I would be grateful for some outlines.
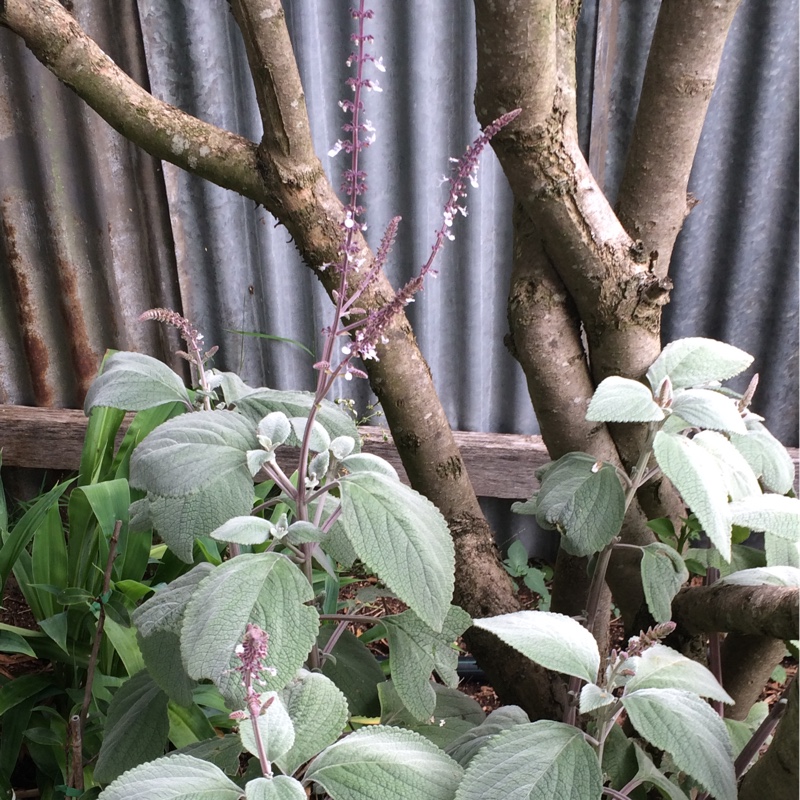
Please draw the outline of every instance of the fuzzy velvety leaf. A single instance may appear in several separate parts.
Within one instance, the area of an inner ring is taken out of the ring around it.
[[[198,586],[187,607],[181,635],[183,656],[189,675],[195,679],[210,678],[226,698],[240,707],[243,692],[239,673],[230,671],[241,664],[233,649],[243,641],[247,623],[255,623],[270,635],[267,666],[277,669],[277,675],[262,674],[265,690],[279,690],[295,675],[311,648],[316,637],[319,623],[317,610],[305,604],[313,599],[313,589],[298,568],[285,556],[274,553],[240,555],[220,565]]]
[[[238,415],[223,410],[189,414],[170,420],[157,428],[135,450],[131,459],[131,487],[146,490],[150,516],[162,537],[179,558],[190,563],[192,559],[192,545],[195,538],[208,534],[232,517],[247,515],[252,507],[253,497],[252,477],[247,464],[247,451],[257,447],[254,432],[248,422]]]
[[[103,741],[94,771],[95,779],[102,783],[109,783],[129,769],[161,756],[167,743],[169,724],[167,709],[168,697],[155,683],[147,671],[143,670],[131,678],[116,691],[109,708],[103,735]]]
[[[579,709],[581,714],[585,714],[614,703],[616,700],[615,696],[610,692],[593,683],[587,683],[582,688],[580,694],[580,702]]]
[[[610,422],[643,422],[660,421],[664,419],[664,412],[655,401],[652,392],[644,385],[636,381],[616,376],[612,376],[603,380],[596,389],[588,408],[586,419],[591,421]]]
[[[246,800],[306,800],[307,796],[302,784],[293,778],[281,775],[270,778],[257,778],[248,782],[245,787],[245,794]]]
[[[363,472],[375,472],[386,476],[395,480],[400,480],[397,472],[391,464],[385,460],[373,454],[367,453],[358,453],[349,456],[341,460],[341,466],[345,468],[348,473]]]
[[[447,686],[454,687],[458,682],[457,672],[458,654],[453,642],[472,624],[468,614],[456,606],[451,606],[444,621],[441,632],[434,631],[410,610],[381,619],[387,631],[392,663],[392,680],[405,706],[419,720],[430,718],[434,710],[436,698],[430,683],[431,673],[435,670]]]
[[[93,407],[111,407],[129,411],[138,411],[178,401],[191,405],[190,398],[181,378],[171,369],[163,363],[148,355],[131,352],[118,352],[110,356],[105,362],[103,373],[94,380],[87,393],[84,405],[84,412],[88,415]]]
[[[489,714],[482,722],[449,743],[446,748],[446,752],[459,763],[465,769],[474,756],[496,735],[518,725],[529,723],[529,719],[526,713],[518,706],[511,705],[499,708]]]
[[[789,566],[773,566],[743,570],[727,576],[718,582],[731,585],[769,585],[791,587],[800,587],[800,569]]]
[[[496,736],[483,747],[471,761],[456,795],[456,800],[507,800],[513,798],[538,800],[599,800],[602,787],[602,778],[596,754],[579,729],[559,722],[539,721],[515,727]]]
[[[717,800],[736,800],[736,786],[730,742],[723,721],[707,703],[695,694],[673,689],[654,688],[635,691],[623,697],[623,703],[632,723],[640,735],[656,747],[669,753],[677,766],[695,780]]]
[[[309,448],[310,452],[317,453],[326,452],[331,443],[331,437],[323,425],[319,421],[314,420],[309,437]],[[289,439],[288,443],[298,447],[300,446],[304,437],[308,421],[304,415],[299,417],[293,417],[289,420],[293,433],[293,437]]]
[[[789,566],[800,568],[800,541],[792,542],[780,537],[776,537],[768,532],[764,533],[764,548],[766,556],[766,564],[771,567],[774,566]]]
[[[744,434],[746,430],[745,424],[734,400],[716,391],[703,389],[676,390],[674,401],[671,408],[679,417],[693,426],[713,430],[733,432]]]
[[[101,792],[98,800],[187,800],[240,800],[242,790],[234,783],[215,765],[188,755],[172,755],[140,765],[123,774]]]
[[[536,514],[537,523],[546,529],[555,529],[555,524],[548,519],[551,515],[556,517],[563,506],[567,504],[576,491],[582,484],[597,462],[593,456],[578,452],[571,452],[537,470],[536,475],[540,482],[540,491],[524,504],[516,503],[511,507],[517,514]]]
[[[732,704],[733,700],[721,686],[711,672],[701,664],[686,657],[674,650],[662,644],[655,644],[647,649],[636,661],[635,674],[626,685],[626,692],[630,693],[639,689],[662,688],[670,688],[689,692],[728,704]]]
[[[271,412],[280,411],[290,418],[307,417],[314,402],[314,397],[312,393],[297,391],[281,391],[264,388],[259,388],[239,396],[235,402],[235,411],[249,419],[255,425]],[[332,402],[323,400],[315,419],[323,426],[332,439],[347,435],[354,440],[356,451],[360,450],[360,436],[353,419]]]
[[[796,543],[800,537],[800,500],[775,494],[753,496],[731,503],[729,507],[730,518],[733,524],[740,525],[758,531],[764,531]]]
[[[653,391],[657,391],[664,377],[669,376],[674,389],[690,387],[715,381],[724,381],[744,371],[753,361],[752,356],[730,345],[711,339],[693,337],[675,341],[667,345],[656,360],[647,371],[647,376]]]
[[[649,611],[657,622],[665,622],[671,619],[671,602],[683,584],[690,577],[682,557],[672,548],[662,543],[656,542],[642,548],[642,558],[640,568],[644,593]]]
[[[715,458],[705,449],[683,436],[658,432],[654,442],[654,454],[661,469],[675,486],[687,504],[696,515],[708,537],[727,562],[731,556],[731,527],[728,515],[728,493],[717,467]]]
[[[273,523],[262,518],[246,515],[248,516],[237,516],[230,519],[210,533],[210,537],[220,541],[237,543],[243,545],[251,545],[264,543],[275,535],[276,527]]]
[[[335,800],[374,800],[378,797],[396,800],[451,800],[462,777],[462,769],[457,763],[419,734],[404,729],[377,726],[362,728],[331,745],[312,761],[305,774],[305,780],[317,783]]]
[[[433,712],[426,720],[420,721],[403,703],[392,680],[378,685],[381,702],[381,723],[412,730],[422,735],[438,747],[445,749],[450,743],[470,730],[485,719],[485,713],[477,702],[459,690],[431,682],[431,687],[435,696],[435,704]]]
[[[597,644],[591,633],[578,622],[570,617],[552,612],[520,611],[485,619],[473,620],[473,626],[489,631],[534,662],[552,670],[581,678],[589,682],[596,681],[600,660]]]
[[[749,464],[736,447],[723,435],[714,431],[702,431],[693,437],[692,441],[706,449],[714,456],[730,497],[734,501],[762,493],[756,476]]]
[[[342,478],[340,484],[342,510],[341,527],[360,559],[425,622],[436,631],[440,630],[449,611],[454,585],[454,548],[449,529],[441,513],[429,500],[410,488],[386,476],[371,472],[351,474]]]
[[[236,776],[240,766],[240,756],[242,751],[241,740],[237,734],[225,734],[227,735],[193,743],[173,752],[176,754],[185,754],[211,763],[223,770],[228,775]]]
[[[274,759],[284,773],[291,774],[299,767],[337,739],[346,725],[348,714],[347,699],[331,680],[323,675],[301,669],[295,679],[282,690],[280,697],[287,710],[294,727],[295,737],[291,748],[283,755]]]
[[[293,746],[295,739],[295,729],[285,705],[277,694],[270,692],[261,695],[262,701],[272,697],[272,701],[269,705],[257,718],[257,723],[267,759],[271,762],[276,760],[287,753]],[[258,749],[253,729],[252,718],[249,717],[239,723],[239,734],[244,748],[253,755],[258,757]]]
[[[785,448],[764,426],[757,422],[747,424],[747,433],[743,435],[731,434],[731,442],[742,454],[755,473],[769,490],[782,495],[787,493],[793,486],[795,470],[794,463]]]

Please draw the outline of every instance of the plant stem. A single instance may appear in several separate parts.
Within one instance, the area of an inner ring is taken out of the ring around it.
[[[86,683],[83,703],[75,725],[70,719],[70,732],[72,740],[73,766],[76,752],[82,757],[82,743],[85,730],[85,726],[92,698],[93,681],[103,635],[105,618],[104,597],[109,593],[112,569],[122,525],[122,520],[117,520],[111,537],[109,541],[109,550],[103,577],[102,592],[98,599],[99,609],[97,624],[94,639],[87,669]],[[73,773],[73,782],[78,781],[72,788],[83,789],[83,772],[82,764],[80,769]]]

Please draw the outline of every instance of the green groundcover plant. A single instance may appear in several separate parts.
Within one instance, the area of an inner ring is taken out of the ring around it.
[[[192,372],[192,389],[164,364],[139,353],[113,353],[87,395],[87,414],[170,411],[135,444],[124,479],[132,501],[102,531],[106,543],[123,520],[131,544],[152,556],[151,531],[160,535],[174,566],[134,579],[145,589],[118,626],[127,632],[132,660],[104,712],[100,751],[67,790],[77,796],[83,786],[104,800],[192,800],[198,797],[302,800],[310,792],[340,800],[453,800],[643,798],[650,791],[671,799],[705,796],[733,800],[737,779],[769,732],[761,706],[743,723],[727,723],[708,702],[732,702],[712,672],[664,644],[672,632],[671,603],[690,572],[717,569],[729,583],[800,584],[799,502],[790,496],[793,463],[749,407],[754,386],[741,397],[720,384],[748,368],[752,358],[734,347],[706,339],[685,339],[668,345],[648,371],[645,383],[612,376],[599,385],[587,412],[590,421],[644,424],[649,434],[629,475],[587,453],[571,453],[540,470],[540,491],[514,510],[535,515],[541,526],[558,530],[568,553],[594,557],[593,583],[585,618],[576,619],[542,610],[474,620],[453,604],[454,550],[447,524],[431,502],[402,483],[389,463],[362,451],[353,418],[327,399],[337,378],[363,377],[353,360],[373,358],[387,322],[421,287],[456,218],[485,144],[516,112],[508,113],[486,129],[455,166],[437,242],[419,275],[378,312],[363,313],[358,302],[388,257],[400,219],[391,220],[373,264],[362,263],[354,235],[362,229],[360,154],[373,129],[363,117],[363,93],[379,86],[365,71],[383,67],[369,52],[365,24],[373,15],[361,2],[355,11],[352,98],[342,102],[346,135],[331,151],[349,154],[340,261],[329,266],[340,282],[313,393],[249,387],[236,375],[211,368],[201,333],[176,312],[156,308],[142,316],[178,328]],[[595,638],[600,594],[626,511],[638,488],[658,472],[672,481],[694,516],[679,535],[664,521],[654,522],[664,541],[640,548],[641,574],[653,626],[608,655],[599,651]],[[458,691],[456,640],[471,624],[490,632],[542,666],[570,677],[574,701],[564,721],[531,721],[519,707],[503,707],[486,716],[475,702]],[[344,601],[344,572],[358,562],[379,581]],[[400,599],[408,610],[376,619],[362,609],[383,593]],[[766,551],[758,557],[742,549],[743,532],[764,531]],[[389,663],[380,664],[364,643],[380,638],[389,644]],[[124,591],[126,577],[114,573],[98,592]],[[710,549],[690,548],[692,530],[706,535]],[[524,573],[519,555],[508,565]]]

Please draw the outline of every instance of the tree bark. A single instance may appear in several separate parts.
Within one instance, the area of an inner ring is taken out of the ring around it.
[[[681,590],[672,603],[673,619],[681,631],[690,634],[714,631],[764,636],[784,640],[797,638],[800,613],[798,606],[799,589],[792,587],[783,587],[763,585],[753,586],[716,584],[706,587],[689,587]]]
[[[722,685],[735,702],[734,706],[725,706],[725,717],[736,720],[744,720],[753,705],[758,699],[768,679],[775,668],[782,660],[786,650],[784,641],[764,636],[748,634],[730,633],[724,640],[721,650],[722,672]]]
[[[733,19],[741,0],[710,3],[691,0],[664,0],[661,5],[657,24],[649,56],[630,149],[617,202],[617,213],[625,229],[633,238],[641,241],[659,279],[667,275],[673,248],[684,221],[697,200],[687,194],[689,177],[709,103],[716,82],[723,49]]]
[[[798,782],[800,778],[800,771],[798,767],[798,724],[800,720],[798,712],[798,684],[795,678],[788,698],[788,707],[776,730],[772,743],[767,751],[745,775],[739,790],[738,800],[796,800],[798,796]]]

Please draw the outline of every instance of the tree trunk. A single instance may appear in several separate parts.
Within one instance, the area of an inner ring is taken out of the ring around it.
[[[800,775],[798,768],[798,726],[800,721],[798,713],[798,684],[796,678],[789,693],[787,709],[776,730],[772,743],[767,751],[744,776],[739,793],[739,800],[797,800]]]

